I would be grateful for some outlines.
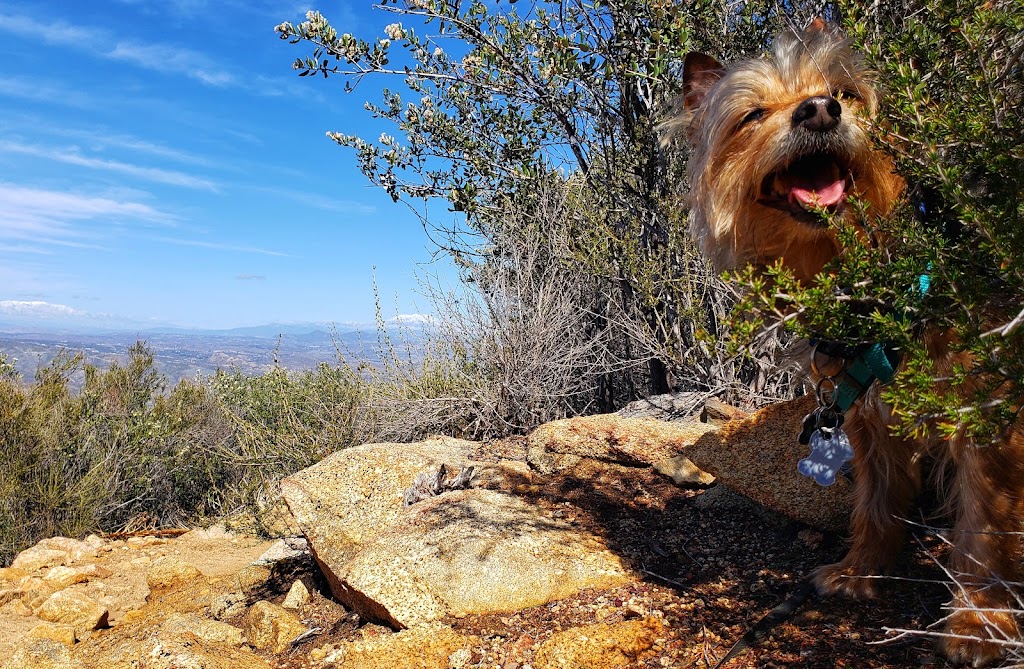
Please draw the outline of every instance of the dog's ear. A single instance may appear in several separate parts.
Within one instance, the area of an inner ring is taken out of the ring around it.
[[[683,96],[684,106],[687,111],[692,111],[700,105],[708,91],[721,77],[725,69],[719,62],[712,57],[698,52],[690,52],[685,55],[683,66]]]
[[[828,24],[822,17],[818,16],[811,21],[804,30],[805,34],[810,35],[823,32],[828,28]]]

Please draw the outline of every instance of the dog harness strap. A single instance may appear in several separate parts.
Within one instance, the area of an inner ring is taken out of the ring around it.
[[[895,369],[899,363],[899,355],[895,350],[880,344],[875,344],[862,350],[853,360],[845,372],[845,376],[838,386],[837,391],[837,406],[845,413],[867,390],[876,379],[884,384],[888,383],[895,377]]]
[[[900,359],[899,353],[891,347],[877,343],[860,349],[846,370],[845,376],[837,387],[837,405],[843,413],[848,410],[867,390],[876,379],[885,385],[894,378]],[[919,276],[916,288],[920,297],[924,297],[930,289],[931,277],[927,272]]]

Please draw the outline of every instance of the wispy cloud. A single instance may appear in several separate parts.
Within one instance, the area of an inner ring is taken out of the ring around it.
[[[312,192],[277,188],[260,185],[258,189],[261,193],[270,194],[323,210],[330,211],[368,215],[376,214],[378,210],[376,206],[352,200],[338,199],[323,196]]]
[[[38,102],[55,103],[78,108],[94,108],[98,106],[97,102],[92,96],[65,86],[59,86],[46,82],[42,82],[37,78],[0,76],[0,96]]]
[[[0,300],[0,314],[11,316],[18,316],[40,318],[58,318],[100,316],[107,316],[104,314],[94,315],[80,309],[64,305],[35,300],[30,301],[8,300]]]
[[[83,155],[77,147],[46,147],[4,140],[0,145],[0,152],[16,153],[33,156],[88,168],[114,172],[153,182],[209,191],[218,193],[218,188],[212,181],[178,171],[137,165],[120,161],[104,159]]]
[[[98,220],[109,222],[143,221],[149,224],[165,225],[173,222],[174,218],[143,203],[0,183],[0,240],[10,251],[23,252],[32,250],[36,253],[47,253],[45,246],[95,246],[92,233],[80,227],[81,223]]]
[[[157,242],[217,250],[264,255],[279,257],[288,257],[289,254],[277,251],[256,247],[241,245],[236,245],[227,243],[213,242],[201,240],[176,238],[162,237],[153,237],[152,240]]]
[[[50,133],[57,136],[70,137],[87,143],[98,149],[116,149],[136,152],[167,159],[175,162],[205,166],[209,166],[213,163],[208,158],[171,147],[129,135],[76,128],[66,128],[58,127],[49,129]],[[37,123],[39,119],[25,119]]]
[[[94,44],[104,31],[98,29],[73,25],[63,21],[42,22],[29,16],[5,13],[0,13],[0,30],[13,33],[29,34],[46,44],[79,47]]]
[[[128,61],[146,69],[167,73],[184,75],[208,85],[218,87],[230,85],[234,82],[233,76],[217,66],[215,62],[204,54],[175,45],[163,44],[143,44],[126,42],[117,44],[115,48],[103,55],[111,59]]]
[[[158,43],[119,42],[111,51],[98,45],[109,45],[115,38],[109,30],[97,27],[74,25],[61,20],[46,22],[27,15],[0,13],[0,31],[31,36],[47,44],[67,47],[103,58],[130,62],[145,69],[164,73],[184,75],[207,85],[219,87],[234,84],[234,77],[216,66],[215,61],[203,53],[178,45]]]
[[[261,274],[238,274],[235,278],[242,281],[262,281],[266,279],[266,276]]]

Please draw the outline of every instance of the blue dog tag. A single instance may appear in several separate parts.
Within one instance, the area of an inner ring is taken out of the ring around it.
[[[841,427],[829,428],[819,428],[811,434],[809,442],[811,454],[798,462],[798,471],[803,475],[813,478],[819,485],[828,486],[833,484],[837,475],[846,463],[853,459],[854,451],[847,435]]]

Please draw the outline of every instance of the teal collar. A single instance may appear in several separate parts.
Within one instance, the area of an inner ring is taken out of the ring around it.
[[[894,348],[879,344],[875,344],[860,351],[849,364],[837,389],[837,407],[845,413],[868,389],[876,379],[885,385],[893,379],[900,360],[900,355]]]
[[[849,364],[837,388],[837,406],[842,412],[846,411],[864,394],[875,380],[887,385],[894,377],[900,361],[900,353],[890,345],[876,344],[861,348]],[[921,298],[929,291],[931,280],[929,274],[925,273],[919,276],[916,290]]]

